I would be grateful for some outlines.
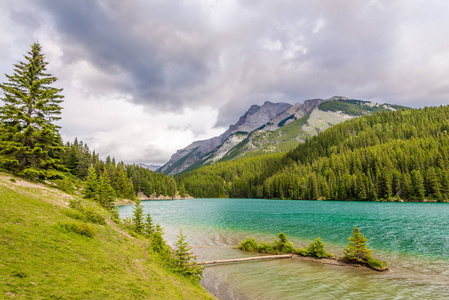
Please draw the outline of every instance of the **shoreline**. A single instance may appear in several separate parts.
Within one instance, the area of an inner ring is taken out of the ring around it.
[[[166,196],[162,195],[157,196],[154,194],[149,197],[140,192],[138,195],[138,197],[140,201],[153,200],[191,200],[196,198],[189,196],[191,195],[186,195],[185,197],[181,197],[178,193],[175,197]],[[128,199],[119,199],[113,202],[113,206],[130,205],[135,205],[136,203],[135,201]]]

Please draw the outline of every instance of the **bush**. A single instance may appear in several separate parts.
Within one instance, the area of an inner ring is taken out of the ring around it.
[[[259,251],[259,247],[257,242],[256,242],[254,238],[250,237],[240,243],[238,247],[240,249],[246,251],[253,252],[257,252]]]
[[[294,247],[292,243],[289,241],[288,240],[285,234],[281,232],[278,235],[274,242],[273,250],[277,253],[294,253],[296,252]]]
[[[105,213],[102,208],[101,208],[95,203],[91,203],[87,201],[82,201],[78,199],[76,200],[71,200],[69,204],[70,207],[79,211],[83,213],[85,217],[86,221],[99,224],[104,225],[106,224],[105,217]]]
[[[65,179],[60,179],[52,180],[52,182],[54,182],[56,188],[62,191],[67,193],[72,194],[75,192],[75,189],[72,183],[69,178],[63,178]]]
[[[73,219],[82,220],[82,221],[86,221],[86,219],[83,213],[77,210],[73,209],[68,209],[63,211],[63,213],[67,216]]]
[[[109,207],[108,210],[110,212],[112,221],[113,221],[117,224],[121,224],[121,221],[118,209],[116,206],[111,206],[113,207]]]
[[[386,262],[372,258],[370,258],[366,260],[366,261],[369,267],[370,267],[376,270],[383,270],[388,269],[388,265]]]
[[[258,253],[259,252],[268,254],[270,253],[274,253],[273,246],[267,243],[263,242],[259,245]]]
[[[308,256],[318,258],[323,258],[330,257],[334,256],[330,253],[327,253],[324,249],[324,244],[319,237],[315,241],[311,242],[308,248],[306,249],[300,249],[296,252],[300,255],[304,256]]]
[[[239,249],[251,252],[257,252],[269,254],[295,253],[296,250],[291,242],[287,240],[286,234],[280,233],[275,240],[273,244],[265,243],[263,242],[259,245],[254,238],[250,237],[240,243],[238,247]]]
[[[31,180],[39,178],[44,178],[44,171],[37,170],[32,168],[26,168],[17,175],[22,176],[29,180]]]
[[[93,228],[86,223],[79,224],[77,223],[59,223],[60,228],[61,228],[69,232],[73,232],[82,235],[86,236],[91,238],[95,236],[95,232]]]

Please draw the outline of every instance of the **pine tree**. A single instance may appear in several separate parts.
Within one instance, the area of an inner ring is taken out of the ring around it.
[[[84,196],[85,198],[94,199],[96,200],[98,196],[99,186],[99,182],[98,177],[95,169],[92,164],[90,168],[89,167],[89,172],[86,185],[84,191]]]
[[[352,236],[348,238],[350,242],[344,250],[344,259],[351,261],[365,262],[371,258],[371,253],[372,251],[368,249],[366,243],[369,240],[365,237],[364,237],[357,226],[355,226],[352,233]]]
[[[34,43],[25,58],[25,62],[19,62],[13,66],[15,67],[13,75],[6,75],[8,82],[0,85],[4,94],[3,105],[0,109],[0,150],[1,166],[15,173],[31,177],[47,177],[49,169],[63,169],[60,160],[63,148],[60,136],[58,132],[59,127],[51,123],[60,119],[62,97],[59,93],[63,90],[49,86],[58,79],[45,71],[48,63],[44,60],[44,56],[41,52],[41,47],[38,43]]]
[[[172,253],[170,248],[167,244],[163,238],[163,230],[160,224],[156,224],[154,232],[151,237],[151,250],[154,252],[159,253],[162,257],[166,258],[170,258]]]
[[[419,200],[423,200],[425,196],[425,192],[424,181],[422,177],[421,172],[418,170],[412,170],[411,174],[411,178],[412,190],[414,198]]]
[[[143,233],[144,227],[144,218],[143,207],[140,202],[134,206],[133,213],[133,228],[135,232],[139,233]]]
[[[191,276],[200,279],[202,278],[203,266],[199,266],[196,262],[196,258],[190,251],[191,249],[188,244],[185,240],[186,236],[183,235],[182,231],[181,229],[178,236],[178,240],[175,244],[176,248],[174,256],[175,256],[175,267],[177,271],[184,275]]]
[[[110,184],[107,171],[105,170],[104,170],[102,175],[99,179],[98,196],[98,200],[101,205],[105,207],[111,206],[115,198],[115,194],[113,189]]]
[[[144,234],[149,237],[155,232],[155,227],[153,223],[152,217],[151,217],[150,213],[147,213],[145,221],[144,230]]]

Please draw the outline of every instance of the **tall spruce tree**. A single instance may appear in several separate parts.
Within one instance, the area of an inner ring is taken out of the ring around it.
[[[59,94],[62,90],[50,86],[58,79],[45,71],[48,64],[44,59],[41,47],[38,43],[34,43],[27,55],[24,56],[25,60],[14,65],[14,75],[5,75],[9,81],[0,85],[4,95],[2,99],[3,105],[0,109],[0,166],[17,174],[32,177],[46,177],[50,174],[46,171],[53,169],[63,168],[60,162],[63,146],[58,131],[60,127],[55,125],[53,121],[59,120],[62,107],[60,105],[64,96]]]

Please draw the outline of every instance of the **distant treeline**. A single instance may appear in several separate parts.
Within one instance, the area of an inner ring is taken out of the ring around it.
[[[183,175],[177,178],[178,184],[183,184],[187,192],[196,197],[221,197],[344,200],[425,200],[447,201],[449,193],[449,106],[419,109],[401,110],[394,112],[384,112],[358,118],[339,124],[312,138],[286,154],[276,154],[215,164]]]
[[[122,162],[116,163],[114,158],[107,157],[103,162],[96,153],[90,151],[88,146],[82,142],[75,139],[74,143],[67,143],[65,146],[65,151],[62,158],[63,165],[65,165],[70,173],[75,176],[84,181],[89,181],[89,178],[93,178],[98,181],[103,180],[113,188],[116,197],[132,199],[140,192],[149,197],[162,195],[171,197],[175,197],[177,193],[177,185],[173,177],[165,175],[161,173],[157,173],[135,164],[127,165]]]

